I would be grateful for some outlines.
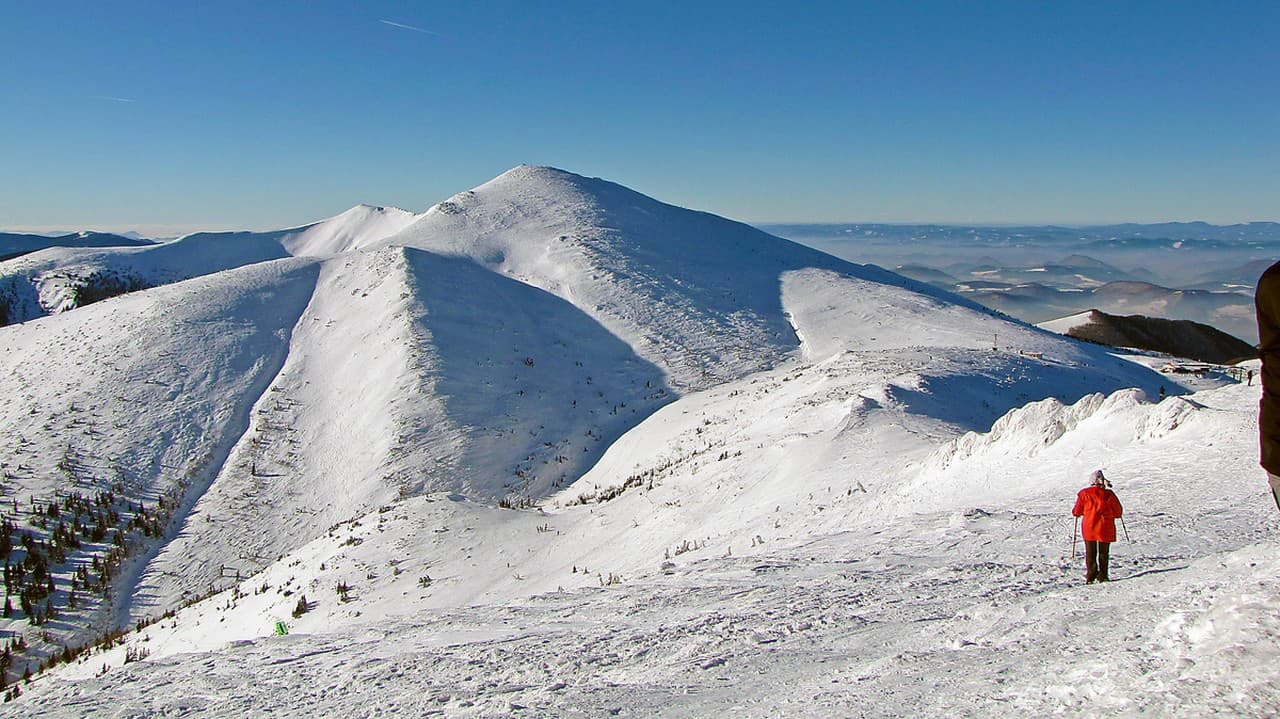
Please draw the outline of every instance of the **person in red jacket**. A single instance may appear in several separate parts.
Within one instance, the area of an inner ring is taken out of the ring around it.
[[[1083,517],[1082,531],[1085,547],[1086,583],[1109,581],[1108,570],[1110,544],[1116,540],[1115,519],[1120,518],[1123,512],[1121,504],[1101,470],[1095,470],[1091,476],[1091,485],[1079,492],[1072,513],[1074,517]]]

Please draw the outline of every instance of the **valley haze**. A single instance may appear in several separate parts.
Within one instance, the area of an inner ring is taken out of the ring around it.
[[[0,501],[9,538],[11,606],[0,626],[15,648],[2,715],[365,716],[991,716],[1272,715],[1280,697],[1274,666],[1280,644],[1280,521],[1256,461],[1258,386],[1218,368],[1184,376],[1156,372],[1168,359],[1080,342],[1014,318],[936,281],[849,259],[738,222],[662,203],[621,185],[552,168],[522,165],[420,212],[362,205],[320,223],[270,232],[197,233],[157,244],[50,246],[0,262],[0,393]],[[1116,483],[1131,539],[1113,547],[1113,583],[1085,587],[1069,512],[1076,492],[1099,467]],[[1036,263],[1004,251],[993,271],[1013,275]],[[1269,234],[1239,256],[1275,251]]]

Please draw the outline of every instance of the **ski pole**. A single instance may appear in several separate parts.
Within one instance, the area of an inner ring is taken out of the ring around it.
[[[1074,560],[1076,556],[1076,548],[1078,529],[1080,518],[1076,517],[1073,523],[1073,531],[1072,554],[1072,559]]]
[[[1120,517],[1121,524],[1126,538],[1126,542],[1131,543],[1123,517]]]

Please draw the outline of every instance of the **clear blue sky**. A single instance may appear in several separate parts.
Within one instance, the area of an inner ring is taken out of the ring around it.
[[[1111,222],[1201,219],[1219,223],[1280,219],[1280,2],[784,2],[295,2],[8,2],[0,13],[0,228],[276,228],[323,219],[362,201],[420,210],[521,163],[546,164],[619,182],[664,201],[749,221]]]

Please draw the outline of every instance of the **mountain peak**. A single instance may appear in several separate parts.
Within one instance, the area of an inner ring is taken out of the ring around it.
[[[336,219],[340,217],[358,216],[363,216],[379,214],[415,214],[411,212],[398,207],[390,206],[373,205],[365,203],[359,203],[331,219]]]
[[[520,165],[473,189],[460,193],[428,210],[415,224],[386,242],[472,260],[489,269],[542,289],[570,302],[627,342],[641,357],[668,370],[675,387],[703,387],[775,364],[798,343],[778,301],[779,279],[784,272],[811,267],[834,269],[852,267],[844,261],[724,218],[667,204],[606,180],[589,178],[556,168]]]
[[[514,182],[582,182],[586,181],[605,182],[599,178],[591,178],[566,170],[557,167],[525,164],[520,164],[502,173],[486,184],[496,183],[507,184]]]
[[[642,198],[650,203],[657,201],[619,184],[596,177],[589,177],[554,167],[522,164],[512,168],[476,188],[470,192],[492,191],[496,190],[521,194],[528,192],[550,193],[555,194],[567,193],[597,197],[624,195],[631,199]]]

